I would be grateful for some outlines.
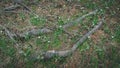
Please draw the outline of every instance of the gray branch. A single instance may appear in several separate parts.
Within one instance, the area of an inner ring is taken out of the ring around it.
[[[40,34],[48,33],[52,32],[52,30],[45,28],[41,28],[43,29],[33,29],[29,31],[22,33],[23,34],[18,34],[20,38],[21,37],[25,37],[27,35],[31,36],[33,36],[31,35],[36,36]]]
[[[0,25],[0,27],[2,27],[5,31],[6,34],[11,40],[12,41],[14,42],[16,46],[15,47],[19,50],[21,50],[17,47],[19,47],[19,45],[13,37],[11,32],[5,27],[2,25]]]
[[[20,7],[20,5],[16,5],[18,4],[14,5],[4,8],[4,11],[9,11],[14,10],[19,7]]]
[[[92,15],[97,13],[98,10],[94,10],[96,11],[89,12],[88,14],[83,15],[83,16],[78,18],[74,21],[68,23],[63,26],[64,30],[65,29],[72,26],[77,23],[80,22],[80,21],[88,16]]]
[[[94,32],[100,28],[103,22],[103,20],[101,20],[98,25],[95,26],[92,30],[85,34],[82,38],[78,40],[79,41],[75,43],[77,44],[74,44],[72,48],[68,50],[60,51],[50,50],[44,53],[43,54],[44,59],[49,59],[55,56],[64,57],[68,56],[74,52],[78,47],[78,46],[82,45],[82,44],[88,37],[89,36],[94,33]]]

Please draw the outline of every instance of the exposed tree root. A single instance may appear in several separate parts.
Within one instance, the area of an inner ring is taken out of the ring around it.
[[[24,4],[23,1],[18,2],[20,1],[17,0],[12,1],[16,4],[5,8],[4,8],[3,12],[7,12],[8,14],[8,12],[13,13],[19,13],[12,10],[14,10],[21,6],[27,10],[28,11],[30,12],[27,12],[36,16],[37,16],[41,17],[37,14],[31,9]]]
[[[80,22],[80,21],[88,16],[92,15],[97,13],[98,10],[94,10],[96,11],[89,12],[88,14],[83,15],[83,16],[78,18],[75,20],[64,25],[63,28],[65,29],[74,25],[75,24]]]
[[[6,34],[11,40],[11,42],[12,40],[15,45],[15,47],[19,52],[20,50],[19,46],[20,48],[20,46],[17,42],[13,37],[12,34],[7,28],[0,24],[0,27],[2,27],[2,30],[3,28]]]
[[[4,32],[6,32],[8,36],[15,38],[26,38],[26,36],[36,36],[40,34],[43,34],[52,32],[53,31],[47,28],[35,29],[30,30],[22,33],[14,33],[16,32],[12,33],[7,33],[7,31],[9,30],[5,29],[5,26],[4,28],[5,30],[8,30],[6,31]],[[1,24],[0,26],[2,26]]]
[[[27,36],[36,36],[40,34],[49,33],[53,31],[47,28],[43,28],[41,29],[33,29],[29,31],[25,32],[21,34],[17,34],[17,36],[24,38]]]
[[[103,20],[102,20],[98,23],[99,24],[95,26],[92,30],[87,33],[80,39],[78,41],[76,44],[74,44],[72,48],[68,50],[60,51],[50,50],[44,53],[43,54],[44,59],[49,59],[55,56],[64,57],[68,56],[74,52],[78,47],[79,46],[85,41],[88,37],[89,36],[93,33],[100,28],[103,22]]]
[[[41,52],[42,57],[45,59],[49,59],[55,56],[64,57],[68,56],[74,52],[78,47],[79,46],[85,41],[88,37],[89,36],[93,33],[100,28],[103,22],[103,20],[102,20],[98,23],[99,24],[95,26],[92,30],[87,33],[80,39],[75,43],[77,44],[74,44],[72,48],[67,50],[62,51],[50,50],[45,52]],[[32,30],[21,33],[9,33],[11,32],[4,27],[5,26],[0,25],[0,27],[2,27],[5,31],[6,33],[13,42],[18,46],[19,46],[16,41],[15,39],[14,41],[14,37],[19,38],[23,37],[22,38],[24,37],[25,39],[26,35],[32,36],[30,35],[35,35],[35,36],[40,34],[52,32],[52,30],[46,28],[40,29],[32,29]],[[81,20],[87,16],[94,14],[96,14],[97,10],[94,11],[82,16],[82,17],[79,18],[74,21],[64,25],[63,28],[64,31],[67,31],[65,29],[69,27],[70,27],[76,23],[77,23]],[[39,56],[34,56],[34,58],[37,58]]]

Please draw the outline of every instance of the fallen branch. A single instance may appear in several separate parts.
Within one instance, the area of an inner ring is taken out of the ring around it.
[[[25,38],[27,34],[29,36],[35,35],[34,36],[41,34],[53,32],[51,30],[46,28],[38,29],[32,29],[32,30],[19,34],[21,33],[11,33],[7,28],[2,25],[0,25],[0,27],[2,27],[5,31],[5,33],[8,37],[9,36],[10,39],[18,46],[19,46],[14,38],[15,37],[19,38],[17,37],[21,38]]]
[[[69,36],[73,36],[65,29],[72,26],[76,23],[81,22],[79,21],[90,15],[96,14],[98,10],[94,10],[96,11],[89,12],[88,14],[83,15],[83,16],[78,18],[75,20],[64,25],[62,26],[64,27],[61,27],[64,33],[68,34]],[[53,27],[52,30],[60,28],[58,25],[55,25],[54,29]]]
[[[6,34],[11,40],[12,41],[14,42],[16,46],[14,47],[19,50],[18,46],[19,48],[19,45],[13,37],[11,32],[5,27],[2,25],[0,25],[0,27],[2,27],[5,31]]]
[[[52,32],[52,30],[45,28],[41,28],[43,29],[34,29],[21,33],[14,33],[16,32],[12,33],[9,33],[11,37],[16,38],[22,38],[23,39],[27,37],[25,36],[36,36],[40,34],[48,33]]]
[[[37,16],[39,15],[34,12],[21,1],[20,2],[17,0],[18,1],[15,0],[15,3],[17,4],[4,8],[4,12],[8,12],[12,13],[10,12],[14,13],[18,13],[12,10],[14,10],[21,6],[27,10],[30,11],[28,12],[32,14]]]
[[[22,33],[23,34],[18,34],[20,38],[21,37],[25,37],[26,35],[33,36],[31,35],[35,36],[40,34],[49,33],[53,31],[47,28],[43,28],[41,29],[33,29],[29,31]]]
[[[78,47],[79,46],[85,41],[88,37],[89,36],[94,33],[94,32],[100,28],[103,22],[103,20],[102,20],[98,23],[99,24],[95,26],[92,30],[87,33],[80,39],[78,41],[76,44],[74,44],[72,48],[68,50],[60,51],[50,50],[46,52],[45,52],[41,55],[45,58],[43,59],[49,59],[55,56],[64,57],[68,56],[74,52]]]
[[[98,10],[94,10],[96,11],[89,12],[88,14],[83,15],[83,16],[76,19],[76,20],[71,22],[64,25],[63,28],[65,29],[72,26],[77,23],[81,21],[79,20],[81,20],[90,15],[96,14]]]
[[[1,25],[0,26],[1,27],[5,30],[6,34],[7,35],[8,35],[11,40],[15,42],[15,41],[10,32],[7,28]]]
[[[3,11],[6,13],[16,13],[17,14],[21,12],[11,11]]]
[[[19,7],[21,6],[19,5],[14,5],[4,8],[4,11],[10,11],[14,10]]]

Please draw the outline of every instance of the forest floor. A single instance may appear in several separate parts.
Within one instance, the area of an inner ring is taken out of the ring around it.
[[[32,36],[26,35],[25,38],[15,38],[16,44],[20,45],[21,51],[18,50],[15,45],[15,42],[10,39],[6,34],[2,27],[0,27],[0,68],[34,68],[32,67],[39,68],[120,68],[120,1],[116,0],[110,0],[106,1],[102,0],[98,1],[96,0],[90,1],[92,0],[37,0],[33,3],[34,2],[24,1],[25,5],[33,11],[31,12],[28,11],[21,6],[12,11],[15,11],[13,12],[2,12],[3,9],[13,4],[11,1],[4,0],[6,1],[0,1],[0,25],[1,25],[7,28],[10,32],[18,34],[29,31],[30,30],[44,28],[44,27],[54,31],[53,32],[40,34],[35,36]],[[64,58],[60,57],[53,57],[52,59],[42,60],[40,59],[43,57],[38,57],[38,59],[34,59],[34,55],[35,56],[40,52],[51,50],[63,50],[70,49],[77,41],[79,39],[85,34],[91,30],[96,24],[98,24],[99,20],[103,18],[104,16],[104,22],[101,28],[98,30],[93,34],[81,45],[78,48],[73,54],[69,56]],[[76,24],[71,27],[67,28],[65,33],[62,29],[63,25],[68,23],[88,13],[96,10],[97,9],[98,11],[96,14],[85,17],[85,18]]]

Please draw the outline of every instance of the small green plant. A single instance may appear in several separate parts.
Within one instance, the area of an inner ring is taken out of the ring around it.
[[[15,55],[15,51],[14,46],[13,48],[12,42],[9,42],[11,41],[4,38],[0,38],[0,50],[5,54],[11,57],[13,57]],[[10,43],[10,45],[8,44],[6,43]],[[12,46],[10,46],[11,44]]]
[[[87,42],[87,41],[83,43],[84,44],[79,47],[79,48],[81,52],[84,51],[89,50],[90,46]]]
[[[98,47],[100,46],[94,45],[94,52],[96,52],[99,60],[103,61],[105,57],[105,53],[103,49],[103,48]]]
[[[24,39],[27,41],[30,40],[31,36],[26,34]]]
[[[37,16],[38,15],[35,16],[31,15],[30,20],[31,23],[36,26],[41,26],[45,24],[46,20],[45,18]]]
[[[98,21],[98,17],[96,16],[94,16],[94,18],[92,22],[93,25],[96,25]]]
[[[98,63],[99,65],[98,61],[98,58],[94,56],[92,56],[91,59],[91,67],[94,68],[98,68]]]
[[[59,28],[54,32],[53,37],[54,35],[53,39],[54,39],[52,43],[53,43],[53,47],[59,47],[61,43],[60,39],[59,41],[59,37],[63,32],[64,31],[60,28]]]
[[[42,49],[44,50],[48,50],[50,42],[49,43],[50,39],[49,37],[45,35],[42,35],[40,36],[36,39],[36,45]]]
[[[25,19],[25,14],[21,12],[19,15],[22,20],[24,21]]]
[[[59,26],[64,25],[64,22],[62,18],[60,16],[58,20],[58,25],[61,25]]]
[[[114,38],[117,42],[120,42],[120,26],[117,26],[115,31]]]

